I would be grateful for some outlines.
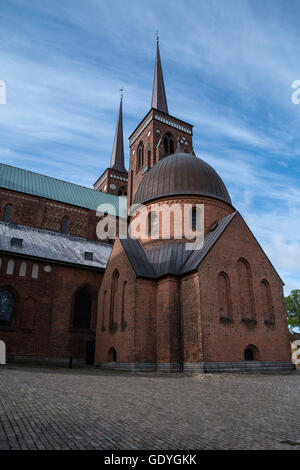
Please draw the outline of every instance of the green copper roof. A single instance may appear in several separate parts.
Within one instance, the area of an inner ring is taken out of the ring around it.
[[[126,198],[116,196],[101,192],[82,186],[29,171],[0,163],[0,187],[7,189],[45,198],[80,207],[96,211],[99,206],[106,203],[109,206],[104,208],[101,212],[107,211],[110,214],[114,215],[114,211],[109,205],[115,209],[115,214],[121,217],[126,217]]]

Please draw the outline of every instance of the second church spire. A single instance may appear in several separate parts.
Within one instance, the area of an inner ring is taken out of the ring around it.
[[[123,90],[121,90],[121,95],[119,113],[114,141],[112,154],[110,168],[113,169],[124,172],[128,172],[127,171],[124,164],[124,153],[123,132],[122,109]]]
[[[162,69],[160,57],[159,44],[159,40],[157,36],[157,47],[155,67],[154,80],[153,85],[152,104],[152,108],[156,109],[165,113],[168,114],[168,108],[165,89]]]

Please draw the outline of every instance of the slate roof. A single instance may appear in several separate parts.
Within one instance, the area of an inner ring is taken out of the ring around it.
[[[165,243],[159,244],[146,248],[143,247],[139,240],[130,238],[120,241],[137,276],[146,278],[157,279],[166,275],[182,275],[192,271],[196,270],[211,249],[238,212],[234,212],[219,221],[215,229],[206,235],[203,246],[200,250],[185,250],[185,243]]]
[[[126,198],[122,198],[109,194],[97,191],[93,189],[82,186],[15,167],[0,163],[0,187],[15,191],[37,196],[96,211],[99,205],[104,204],[110,204],[114,209],[117,216],[126,217]],[[102,211],[107,211],[109,214],[114,215],[113,211],[108,207]],[[119,200],[122,206],[121,210],[119,210]]]
[[[148,257],[155,271],[157,278],[167,274],[174,275],[178,275],[180,268],[191,254],[191,251],[185,250],[185,243],[168,243],[160,245],[156,245],[145,249]]]
[[[93,268],[105,269],[112,249],[110,245],[100,242],[88,241],[84,239],[70,235],[64,235],[54,232],[10,223],[0,222],[0,251],[5,252],[39,258],[47,260],[73,264]],[[24,239],[21,247],[11,245],[11,238],[15,238]],[[93,261],[85,260],[85,252],[93,253]]]
[[[137,276],[137,277],[152,278],[156,278],[156,274],[148,258],[144,249],[139,240],[132,238],[125,239],[119,239],[134,270]]]

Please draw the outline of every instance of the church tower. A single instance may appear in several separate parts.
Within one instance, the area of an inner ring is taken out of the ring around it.
[[[193,126],[169,114],[163,76],[159,46],[159,40],[157,37],[156,52],[156,56],[153,87],[151,109],[136,128],[129,138],[130,156],[128,183],[128,207],[132,206],[137,188],[145,175],[158,161],[167,156],[174,153],[178,138],[186,151],[190,154],[193,150],[192,142]]]
[[[161,64],[158,40],[151,109],[130,137],[130,165],[129,169],[128,204],[142,206],[130,213],[131,237],[116,237],[99,292],[96,341],[96,363],[99,367],[132,370],[184,371],[209,372],[287,370],[291,369],[289,339],[283,293],[283,283],[242,217],[233,206],[227,187],[218,173],[206,162],[195,155],[192,144],[192,125],[169,115]],[[192,247],[188,241],[197,241]]]
[[[124,160],[124,152],[123,129],[122,104],[123,96],[121,90],[121,95],[119,112],[112,153],[110,165],[98,179],[94,185],[94,189],[101,192],[104,192],[119,196],[127,196],[128,173],[125,167]]]

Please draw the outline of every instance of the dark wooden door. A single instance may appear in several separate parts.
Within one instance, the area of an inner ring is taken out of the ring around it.
[[[95,360],[95,340],[89,340],[91,341],[86,341],[86,352],[85,361],[87,365],[93,365]]]

